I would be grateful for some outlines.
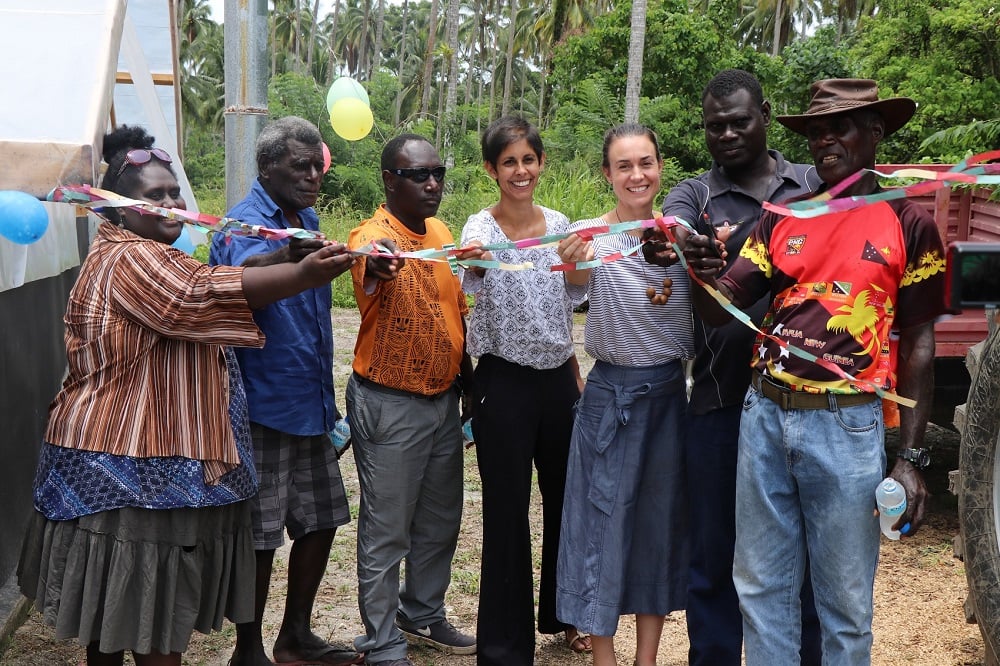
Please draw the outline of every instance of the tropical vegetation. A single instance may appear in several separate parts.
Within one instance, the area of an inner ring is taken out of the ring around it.
[[[717,70],[738,66],[757,74],[777,114],[798,112],[807,106],[809,82],[823,77],[850,76],[876,78],[884,95],[907,95],[920,103],[916,118],[882,145],[880,162],[953,161],[997,145],[1000,124],[1000,12],[994,0],[551,0],[334,0],[332,11],[320,16],[318,0],[270,0],[269,5],[269,113],[276,117],[294,112],[319,125],[334,159],[325,181],[323,210],[345,228],[368,214],[383,199],[377,159],[384,140],[404,130],[420,133],[436,144],[450,167],[441,217],[459,229],[468,214],[495,201],[495,188],[480,167],[479,135],[489,121],[505,113],[520,113],[541,127],[549,158],[537,199],[578,219],[608,208],[612,197],[600,174],[601,138],[607,127],[635,117],[659,133],[666,162],[664,187],[709,165],[699,124],[702,87]],[[211,19],[207,0],[177,0],[186,168],[198,193],[221,206],[222,162],[224,41],[222,27]],[[337,76],[352,76],[367,89],[376,121],[372,134],[358,142],[346,142],[332,131],[325,103],[326,90]],[[774,123],[770,142],[794,159],[808,160],[804,142]]]

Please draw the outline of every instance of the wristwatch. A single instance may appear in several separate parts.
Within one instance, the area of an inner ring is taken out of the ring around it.
[[[905,448],[897,451],[897,457],[909,462],[921,471],[929,467],[931,462],[929,450],[925,448]]]

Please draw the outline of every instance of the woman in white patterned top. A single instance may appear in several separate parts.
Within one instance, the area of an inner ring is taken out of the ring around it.
[[[626,257],[591,269],[568,272],[568,282],[589,285],[590,302],[585,333],[585,349],[596,361],[580,401],[570,451],[557,572],[557,617],[591,634],[595,666],[615,665],[614,638],[620,614],[635,614],[637,639],[635,662],[638,666],[654,666],[665,614],[684,607],[687,583],[686,509],[680,424],[686,401],[683,360],[693,356],[693,337],[688,278],[678,265],[667,268],[647,264],[637,250],[642,243],[641,230],[598,237],[588,243],[575,234],[560,243],[559,253],[566,262],[621,253]],[[662,162],[655,133],[641,125],[627,124],[613,128],[605,135],[603,171],[617,198],[616,207],[599,218],[575,223],[570,230],[654,218],[653,202],[660,189]]]
[[[564,632],[568,647],[578,651],[589,650],[589,640],[555,617],[555,571],[568,451],[573,421],[573,409],[582,385],[572,341],[572,308],[583,300],[586,286],[567,286],[563,273],[547,270],[561,261],[554,247],[493,251],[492,258],[508,263],[532,262],[534,269],[518,271],[475,268],[463,271],[463,288],[476,296],[467,338],[468,352],[479,359],[475,374],[475,417],[472,424],[483,491],[483,540],[477,639],[478,666],[532,666],[535,652],[533,573],[529,509],[534,464],[543,501],[543,543],[537,631],[544,634]],[[500,187],[499,203],[470,216],[462,232],[462,246],[499,243],[565,232],[570,224],[567,216],[535,204],[532,197],[546,156],[537,129],[519,117],[506,116],[489,125],[482,137],[484,168]]]

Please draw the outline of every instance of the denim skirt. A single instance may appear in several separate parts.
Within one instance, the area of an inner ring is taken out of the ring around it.
[[[688,544],[681,419],[685,408],[685,382],[680,361],[662,365],[634,368],[598,362],[590,373],[578,407],[570,451],[557,570],[557,613],[559,620],[600,637],[615,634],[621,614],[664,615],[684,607],[687,583]]]

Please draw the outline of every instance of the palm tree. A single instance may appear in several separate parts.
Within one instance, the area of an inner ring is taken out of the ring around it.
[[[501,115],[508,115],[510,108],[511,84],[516,41],[516,20],[518,12],[518,0],[509,0],[510,9],[509,20],[507,30],[507,43],[504,78],[504,82],[502,102]]]
[[[338,22],[340,10],[340,0],[335,0],[332,18],[329,22],[329,29],[324,29],[324,33],[329,35],[327,43],[328,45],[328,52],[327,85],[331,84],[334,78],[336,59],[336,44],[335,37],[337,34]],[[326,19],[323,24],[327,24]]]
[[[369,78],[377,71],[380,66],[380,62],[382,54],[383,37],[385,18],[385,0],[378,0],[378,4],[376,24],[376,31],[372,62]]]
[[[420,111],[421,117],[426,117],[429,111],[431,83],[433,72],[433,57],[435,49],[439,7],[439,0],[431,0],[431,5],[429,19],[429,24],[423,66],[423,73],[420,81],[421,91],[421,104]]]
[[[446,166],[450,167],[454,166],[454,153],[450,150],[457,96],[459,39],[458,41],[460,0],[448,0],[446,11],[446,45],[445,60],[447,68],[442,63],[441,74],[443,80],[447,73],[446,88],[446,93],[443,117],[439,117],[438,126],[439,135],[443,125],[445,131],[444,142],[446,157]]]
[[[630,35],[628,61],[628,71],[626,85],[625,108],[624,119],[625,123],[637,123],[639,118],[639,101],[642,81],[644,44],[646,28],[647,0],[633,0],[631,15]]]
[[[818,0],[758,0],[755,8],[744,16],[736,29],[741,33],[743,44],[754,44],[759,51],[769,51],[774,57],[787,45],[795,30],[797,24],[804,35],[810,26],[822,19],[823,11]]]
[[[553,48],[558,45],[564,35],[575,32],[592,23],[593,15],[590,9],[590,3],[586,3],[582,0],[564,0],[561,11],[562,19],[557,21],[556,11],[549,12],[543,2],[537,8],[537,19],[534,24],[533,33],[541,59],[541,68],[545,75],[540,78],[538,113],[540,126],[544,124],[546,96],[547,88],[546,83],[547,75],[551,73]]]

